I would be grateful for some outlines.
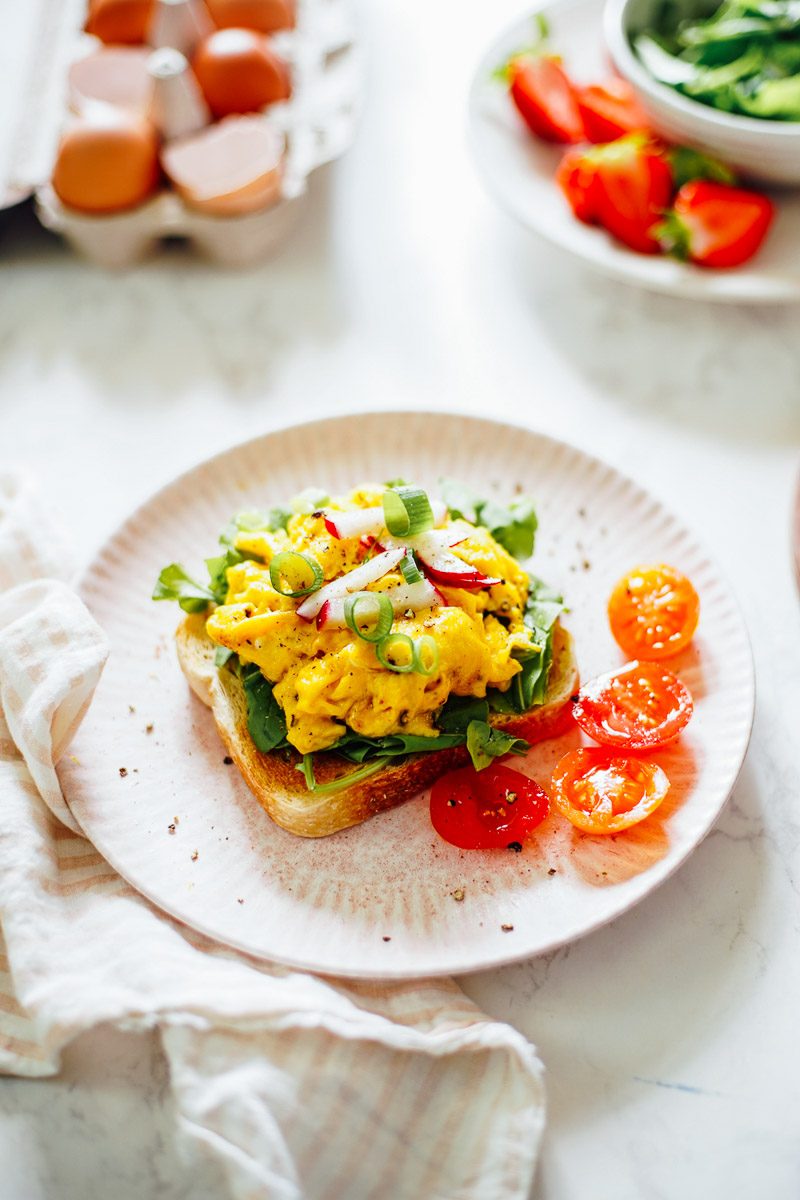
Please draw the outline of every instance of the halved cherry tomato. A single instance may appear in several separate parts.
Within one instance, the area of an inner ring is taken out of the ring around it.
[[[519,848],[529,833],[543,821],[549,810],[548,796],[535,782],[518,772],[499,764],[477,771],[471,766],[450,772],[438,779],[433,786],[430,801],[430,813],[434,829],[448,843],[464,849]]]
[[[508,67],[511,99],[532,132],[544,140],[563,143],[576,143],[584,139],[584,130],[571,82],[557,59],[549,55],[533,52],[520,55],[510,60]]]
[[[623,651],[635,658],[660,659],[679,653],[692,639],[699,619],[699,598],[690,580],[667,564],[642,565],[627,574],[616,584],[608,603],[608,616],[612,634]]]
[[[575,96],[588,140],[595,143],[608,143],[628,133],[646,128],[648,124],[647,118],[637,101],[632,88],[624,79],[614,77],[602,84],[586,86],[576,89]]]
[[[661,804],[669,789],[669,781],[663,770],[652,762],[617,755],[603,749],[578,749],[567,754],[558,762],[552,778],[551,798],[556,810],[576,827],[593,834],[614,834],[639,822],[649,815]]]
[[[602,744],[629,751],[652,750],[668,744],[685,728],[692,716],[693,702],[688,689],[677,677],[660,665],[635,661],[619,669],[599,676],[582,686],[573,702],[573,714],[580,727],[591,737]]]

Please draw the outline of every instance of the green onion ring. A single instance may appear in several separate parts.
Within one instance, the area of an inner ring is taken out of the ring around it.
[[[400,565],[402,573],[406,582],[410,584],[421,582],[423,578],[421,571],[420,571],[413,551],[409,550],[401,561]]]
[[[324,581],[324,574],[318,563],[311,557],[296,551],[281,551],[272,558],[269,567],[270,581],[274,590],[283,596],[295,598],[305,596],[319,589]],[[311,572],[313,577],[311,582],[307,587],[297,590],[284,590],[281,585],[284,570],[293,566]]]
[[[390,535],[397,537],[410,537],[434,527],[433,513],[426,491],[413,486],[399,486],[384,492],[382,499],[385,523]]]
[[[407,673],[415,670],[415,649],[413,640],[409,636],[399,632],[385,634],[376,645],[376,654],[379,662],[388,669],[397,673]],[[393,645],[401,644],[407,646],[409,651],[409,661],[405,666],[392,663],[387,656]]]
[[[384,593],[362,591],[348,596],[344,603],[344,616],[347,627],[360,638],[371,643],[377,643],[387,635],[391,629],[394,615],[392,604],[388,596]],[[362,621],[366,615],[375,616],[375,622],[372,628],[362,629],[359,624],[359,609],[362,610]]]
[[[439,646],[433,637],[429,635],[421,635],[414,644],[414,670],[425,676],[432,676],[439,667]],[[429,667],[425,667],[422,656],[423,650],[429,650],[431,661]]]

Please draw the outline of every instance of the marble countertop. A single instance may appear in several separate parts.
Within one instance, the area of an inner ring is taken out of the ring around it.
[[[83,563],[127,512],[173,475],[221,448],[291,420],[367,407],[432,407],[496,415],[572,440],[633,475],[669,504],[710,545],[738,594],[751,633],[758,679],[758,707],[750,751],[732,798],[712,833],[671,880],[613,925],[543,958],[461,980],[470,996],[534,1040],[548,1071],[549,1121],[534,1200],[794,1200],[800,1192],[800,1086],[796,1064],[800,905],[798,897],[800,610],[789,551],[800,438],[800,308],[715,307],[646,293],[607,281],[514,226],[484,195],[466,154],[464,97],[471,70],[494,28],[517,15],[520,4],[495,0],[489,24],[479,0],[448,6],[385,0],[362,12],[370,66],[359,142],[341,163],[315,177],[296,234],[273,260],[251,273],[225,274],[174,248],[125,275],[107,275],[75,258],[21,209],[5,216],[0,227],[0,405],[3,454],[34,466]],[[9,1200],[223,1199],[222,1182],[184,1169],[173,1150],[165,1065],[155,1039],[100,1028],[72,1044],[56,1080],[0,1082],[0,1193]]]

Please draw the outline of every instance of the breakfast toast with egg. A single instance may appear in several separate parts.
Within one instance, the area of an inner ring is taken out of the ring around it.
[[[466,745],[409,755],[396,764],[389,764],[376,773],[330,793],[309,791],[302,774],[295,768],[301,756],[284,751],[260,753],[249,734],[246,694],[240,679],[231,671],[219,669],[215,663],[215,645],[205,630],[205,614],[190,614],[176,630],[178,661],[193,691],[212,711],[221,739],[254,795],[275,822],[296,835],[319,838],[361,822],[382,811],[397,806],[421,792],[443,774],[471,761]],[[553,636],[553,659],[544,702],[519,715],[492,714],[491,726],[534,743],[556,734],[565,718],[569,701],[578,686],[578,673],[572,636],[557,622]],[[314,754],[316,782],[322,785],[358,773],[357,765],[330,751]]]

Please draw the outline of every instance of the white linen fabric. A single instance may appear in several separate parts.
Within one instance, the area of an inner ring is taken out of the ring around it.
[[[62,1046],[100,1021],[135,1030],[157,1028],[169,1065],[183,1151],[189,1160],[216,1160],[234,1200],[484,1200],[524,1200],[530,1191],[544,1123],[542,1068],[533,1048],[519,1032],[482,1014],[450,979],[392,983],[339,981],[260,962],[215,944],[158,912],[119,877],[83,836],[61,793],[55,768],[88,706],[109,650],[105,636],[65,579],[69,561],[29,478],[16,470],[0,471],[0,1072],[31,1076],[57,1074]]]

